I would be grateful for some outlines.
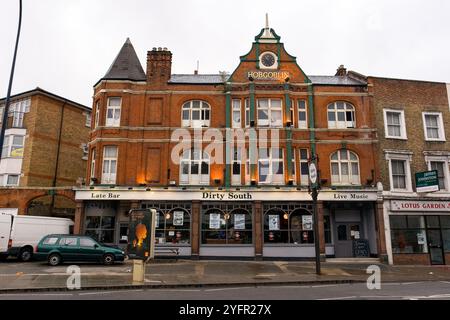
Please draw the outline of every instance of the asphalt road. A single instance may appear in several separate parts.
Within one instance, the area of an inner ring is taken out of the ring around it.
[[[450,300],[450,281],[426,282],[394,283],[386,283],[382,285],[380,290],[368,290],[365,284],[346,284],[298,286],[227,287],[207,288],[173,289],[113,290],[93,291],[55,292],[0,294],[0,300],[100,300],[115,299],[138,300],[254,300]]]

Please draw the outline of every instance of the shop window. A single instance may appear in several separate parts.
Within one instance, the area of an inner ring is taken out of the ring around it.
[[[296,210],[290,214],[281,209],[274,208],[268,211],[264,216],[264,242],[267,244],[273,243],[274,244],[289,244],[287,243],[296,244],[309,244],[314,243],[314,237],[312,219],[311,213],[305,210],[301,209]]]
[[[405,120],[404,111],[402,110],[383,109],[384,120],[385,126],[385,137],[393,139],[407,139]]]
[[[232,102],[232,128],[241,128],[241,100],[237,99],[233,99]]]
[[[155,233],[155,240],[157,244],[190,244],[190,224],[191,220],[190,215],[187,211],[181,208],[177,208],[165,213],[159,209],[157,209]]]
[[[250,213],[244,209],[235,209],[229,213],[219,209],[209,209],[203,214],[202,221],[202,244],[252,244],[252,221]]]
[[[355,153],[344,149],[342,149],[331,154],[331,180],[332,184],[340,184],[344,185],[353,184],[360,185],[359,162],[358,157]]]
[[[335,102],[330,104],[329,104],[327,108],[328,112],[328,128],[333,129],[354,128],[356,127],[355,116],[355,111],[354,107],[350,104],[345,102]]]
[[[258,127],[282,127],[283,123],[282,112],[282,99],[258,99],[257,103],[258,107],[257,109],[258,119]]]
[[[428,251],[427,240],[424,217],[422,216],[390,216],[391,238],[393,253],[427,253]]]
[[[87,216],[85,223],[85,234],[91,237],[101,243],[114,243],[115,223],[115,216]]]
[[[196,100],[192,100],[187,102],[183,104],[182,109],[182,126],[185,127],[201,128],[202,127],[209,127],[210,123],[210,105],[203,101]]]
[[[121,103],[122,101],[120,97],[110,97],[112,98],[108,98],[108,103],[106,113],[106,119],[105,126],[110,127],[119,127],[120,125],[121,109]]]
[[[209,156],[207,153],[200,150],[190,149],[192,150],[185,150],[182,155],[180,166],[180,184],[185,185],[202,185],[209,184],[210,180],[209,171]]]
[[[278,184],[284,184],[284,177],[283,154],[283,149],[277,148],[260,148],[259,151],[258,165],[259,179],[259,183],[263,184],[267,183]]]
[[[325,243],[330,244],[332,243],[331,236],[331,227],[330,216],[324,216],[324,227]]]

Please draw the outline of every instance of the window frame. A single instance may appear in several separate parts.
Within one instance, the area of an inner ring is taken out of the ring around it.
[[[334,185],[357,185],[357,186],[361,185],[361,174],[359,157],[357,153],[352,151],[348,149],[340,149],[330,154],[330,170],[331,184]],[[344,176],[348,176],[348,182],[343,182],[342,165],[344,163],[346,163],[348,167],[348,174]],[[337,182],[332,179],[337,175],[333,175],[333,163],[337,163],[339,172],[339,178]],[[358,180],[354,182],[354,177],[357,176],[353,174],[353,167],[352,169],[354,163],[356,163],[358,167]],[[345,151],[347,155],[347,159],[341,159],[341,151]],[[356,161],[351,159],[352,153],[356,157]],[[332,159],[334,154],[337,154],[337,160]]]
[[[279,98],[259,98],[256,102],[257,123],[258,127],[267,128],[282,128],[283,126],[283,99]],[[274,112],[279,112],[280,114],[280,120],[279,124],[275,125],[272,125],[272,113],[276,113]],[[268,119],[260,120],[259,113],[260,110],[267,110]],[[276,101],[280,101],[280,107],[274,107],[272,106],[272,102],[276,100]],[[260,101],[265,101],[263,100],[267,101],[267,108],[265,107],[260,107]]]
[[[327,104],[327,117],[328,129],[356,129],[356,109],[354,105],[348,102],[344,101],[335,101]],[[335,120],[330,122],[329,115],[330,111],[334,113]],[[337,115],[340,113],[344,113],[344,121],[338,120],[339,116]],[[351,112],[352,116],[352,120],[350,121],[347,120],[347,112]],[[341,103],[345,106],[342,110],[337,108],[338,103]],[[332,110],[330,110],[330,106],[334,106]],[[347,125],[351,122],[351,126]]]
[[[181,107],[181,127],[190,128],[199,128],[210,127],[211,119],[211,107],[209,103],[203,100],[196,99],[190,100],[184,102]],[[199,115],[199,119],[193,119],[193,115],[194,111],[198,111]],[[188,111],[188,119],[184,119],[184,111]],[[198,108],[193,106],[195,102],[198,102],[199,104]],[[208,116],[206,120],[206,115]]]
[[[412,183],[410,163],[412,160],[412,153],[402,154],[397,153],[387,152],[385,157],[388,162],[389,173],[390,191],[393,192],[413,192],[412,187]],[[392,171],[392,160],[405,161],[405,189],[394,188]]]
[[[100,103],[101,102],[97,101],[95,107],[95,115],[94,124],[94,128],[97,128],[99,126],[100,110]]]
[[[242,126],[242,122],[241,99],[232,99],[231,108],[231,124],[232,128],[241,128]],[[239,115],[239,121],[237,122],[236,123],[234,117],[235,113],[238,113]],[[236,105],[234,104],[237,103]]]
[[[105,126],[108,127],[120,127],[121,120],[121,116],[122,112],[121,113],[122,101],[122,97],[108,97],[107,103],[106,116]],[[109,102],[113,99],[119,99],[121,105],[117,106],[111,106]],[[109,110],[112,110],[112,118],[108,118]],[[119,115],[117,119],[116,120],[116,115],[118,111]]]
[[[102,172],[101,183],[104,184],[116,184],[117,179],[118,165],[118,153],[119,149],[117,145],[107,145],[103,147]],[[115,153],[115,157],[106,157],[106,149],[109,148],[115,148],[116,152]],[[111,164],[114,160],[115,162],[115,173],[111,172]],[[108,172],[105,172],[105,162],[108,162]]]
[[[431,163],[434,162],[438,162],[443,164],[444,175],[444,179],[445,189],[441,189],[437,192],[449,192],[450,190],[450,180],[449,161],[449,157],[447,156],[427,156],[426,155],[425,160],[427,164],[428,171],[435,170],[431,168]]]
[[[402,109],[394,109],[384,108],[383,111],[384,124],[385,134],[385,138],[388,139],[392,139],[405,140],[407,139],[407,135],[405,117],[404,110]],[[400,123],[400,136],[393,136],[389,135],[388,124],[387,119],[387,115],[388,111],[390,113],[395,113],[400,114],[400,119],[399,117]]]
[[[307,101],[305,100],[297,100],[297,114],[298,122],[297,124],[299,129],[308,129],[308,114]],[[305,120],[300,120],[300,112],[304,112],[305,114]],[[304,111],[301,111],[300,108],[300,103],[303,102],[304,102]]]
[[[187,149],[183,151],[179,166],[179,185],[210,185],[210,176],[211,172],[210,157],[208,153],[203,150]],[[208,173],[206,174],[202,174],[203,163],[207,163]],[[186,174],[183,173],[183,167],[186,163],[188,166],[188,173]],[[192,172],[192,168],[196,163],[198,172],[193,174]],[[195,159],[194,152],[198,152],[199,158]],[[189,157],[186,157],[185,153],[189,153]]]
[[[285,183],[284,178],[285,171],[284,156],[284,149],[280,147],[278,148],[268,147],[263,148],[258,148],[258,180],[259,184],[266,184],[281,185]],[[267,177],[269,178],[265,181],[261,181],[260,176],[261,176],[260,169],[261,163],[268,163],[268,172]],[[274,167],[274,163],[281,164],[282,168],[282,173],[278,174],[273,174]],[[273,158],[273,150],[279,149],[282,158]],[[267,150],[267,158],[260,158],[260,150],[265,149]],[[275,182],[274,180],[274,175],[278,178]]]
[[[442,114],[441,112],[422,112],[422,116],[424,133],[424,137],[426,141],[446,141],[445,132]],[[438,118],[437,122],[438,126],[438,131],[439,137],[437,138],[432,138],[428,137],[428,133],[427,129],[428,129],[426,122],[426,116],[437,116]]]

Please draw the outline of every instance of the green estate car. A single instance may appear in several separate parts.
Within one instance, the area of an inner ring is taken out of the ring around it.
[[[41,239],[35,249],[34,258],[41,261],[48,261],[48,265],[55,266],[63,262],[102,262],[106,265],[110,265],[117,261],[124,261],[125,257],[125,252],[121,249],[100,244],[89,236],[61,235],[51,234],[53,235],[48,235]]]

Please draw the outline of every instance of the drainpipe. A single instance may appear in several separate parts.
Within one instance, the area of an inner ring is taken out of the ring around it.
[[[58,143],[57,148],[56,159],[54,175],[52,183],[52,187],[55,188],[56,186],[58,172],[59,166],[59,159],[61,144],[62,128],[63,124],[65,107],[68,100],[64,100],[64,102],[62,106],[59,129],[58,138]],[[52,192],[52,197],[50,211],[50,216],[53,216],[55,197],[55,189],[53,189]]]

